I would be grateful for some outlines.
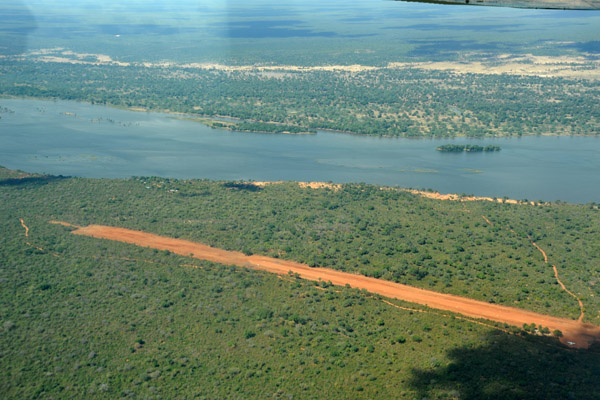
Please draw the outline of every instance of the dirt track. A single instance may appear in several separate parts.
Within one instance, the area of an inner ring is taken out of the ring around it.
[[[560,279],[556,265],[552,265],[555,277],[558,283],[564,291],[574,298],[575,298],[579,305],[580,311],[580,315],[577,322],[582,322],[584,317],[584,306],[582,300],[576,295],[567,288]],[[529,237],[527,238],[533,246],[543,255],[545,264],[548,264],[548,258],[546,252],[535,242]],[[485,221],[491,226],[495,225],[486,217],[482,216]],[[516,234],[515,230],[509,229],[514,234]]]
[[[572,347],[586,348],[595,341],[600,341],[600,327],[578,321],[541,314],[452,295],[444,294],[368,277],[324,268],[313,268],[296,262],[255,255],[247,256],[240,252],[228,251],[185,240],[170,238],[135,230],[97,225],[91,225],[74,230],[74,234],[119,241],[172,252],[178,254],[227,265],[235,265],[285,275],[291,272],[299,274],[302,278],[316,281],[320,279],[341,286],[348,284],[354,288],[364,289],[383,296],[403,300],[428,306],[432,308],[450,311],[474,318],[482,318],[520,327],[524,324],[534,323],[547,327],[551,330],[557,329],[563,332],[562,341]]]
[[[579,305],[580,309],[580,315],[578,321],[582,321],[584,317],[584,307],[583,303],[580,298],[568,289],[567,288],[560,279],[558,273],[557,267],[553,264],[552,266],[556,280],[563,290],[576,299]],[[540,251],[544,258],[545,263],[548,264],[548,259],[547,255],[543,249],[538,245],[530,239],[531,243],[536,249]]]
[[[29,228],[26,226],[24,221],[21,217],[20,219],[20,222],[22,226],[25,230],[25,237],[28,237]]]

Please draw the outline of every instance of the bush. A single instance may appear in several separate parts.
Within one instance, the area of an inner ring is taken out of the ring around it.
[[[562,332],[561,331],[557,329],[552,332],[553,336],[559,338],[563,336]]]

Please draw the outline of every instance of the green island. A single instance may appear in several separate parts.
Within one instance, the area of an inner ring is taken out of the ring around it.
[[[409,303],[387,300],[399,309],[363,291],[212,263],[127,244],[73,235],[70,228],[48,223],[56,219],[78,225],[101,224],[134,229],[205,243],[215,247],[294,260],[558,316],[578,318],[578,303],[558,285],[551,268],[530,241],[535,241],[558,268],[562,282],[584,301],[586,322],[600,324],[599,251],[594,238],[600,229],[597,204],[540,203],[530,205],[485,201],[460,202],[429,199],[400,190],[356,183],[310,190],[293,182],[261,186],[252,183],[139,177],[121,180],[72,178],[32,174],[0,169],[2,283],[0,287],[2,330],[0,366],[5,376],[1,390],[7,398],[61,397],[238,397],[282,396],[332,398],[449,397],[483,398],[485,393],[508,393],[520,398],[558,399],[569,397],[591,399],[599,395],[595,371],[600,370],[597,346],[581,352],[564,349],[551,334],[535,335],[531,326],[517,327],[493,323],[482,325]]]
[[[436,147],[436,150],[442,152],[497,152],[501,150],[501,146],[489,145],[485,146],[473,145],[469,144],[465,145],[448,144]]]

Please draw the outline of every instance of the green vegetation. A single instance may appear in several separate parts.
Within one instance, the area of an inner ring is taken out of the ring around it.
[[[541,204],[531,206],[484,202],[439,202],[390,188],[348,183],[339,190],[300,188],[294,182],[260,188],[249,182],[222,182],[141,177],[124,180],[66,178],[0,170],[0,392],[2,399],[61,398],[219,399],[224,398],[599,399],[600,350],[569,351],[556,342],[563,333],[529,323],[522,327],[485,326],[394,300],[399,309],[357,289],[214,264],[160,251],[69,234],[70,228],[47,223],[51,220],[127,227],[201,242],[250,254],[266,254],[570,318],[579,316],[578,303],[561,289],[531,240],[545,250],[567,287],[585,302],[586,321],[600,325],[600,220],[597,205]],[[74,100],[120,107],[181,113],[215,128],[276,133],[308,133],[325,129],[377,136],[436,137],[440,136],[600,135],[600,85],[583,77],[596,69],[598,15],[510,11],[509,17],[486,11],[428,5],[415,8],[392,2],[229,2],[180,2],[175,6],[146,2],[71,5],[58,11],[50,1],[28,6],[15,2],[0,6],[0,96]],[[443,72],[387,67],[390,63],[451,61],[493,68],[495,63],[538,63],[527,54],[552,57],[577,74],[569,78]],[[249,66],[290,65],[300,69],[200,69],[198,63]],[[308,66],[337,65],[367,65],[363,71],[303,70]],[[76,64],[53,62],[68,57]],[[0,118],[13,111],[0,107]],[[27,238],[21,217],[29,229]]]
[[[201,116],[223,116],[241,119],[237,129],[276,132],[284,129],[292,133],[311,132],[317,129],[329,129],[367,135],[416,137],[489,136],[515,136],[539,134],[567,134],[600,135],[600,116],[597,106],[600,90],[594,81],[502,75],[457,75],[449,72],[412,69],[385,69],[359,72],[327,71],[304,71],[269,79],[258,72],[208,70],[172,66],[167,69],[136,66],[127,67],[36,62],[26,60],[0,64],[0,95],[43,98],[58,98],[124,107],[139,107],[150,110],[163,110]],[[222,128],[228,128],[228,123],[220,122]],[[483,98],[477,93],[488,93]]]
[[[449,279],[464,294],[472,295],[471,286],[496,279],[489,287],[512,300],[511,294],[500,283],[509,278],[517,290],[527,284],[528,294],[521,293],[521,307],[536,309],[534,297],[550,301],[549,313],[576,314],[568,296],[564,297],[521,235],[542,235],[534,226],[524,230],[537,217],[541,227],[547,223],[558,224],[557,234],[538,238],[540,245],[552,250],[551,261],[565,250],[556,238],[569,241],[563,280],[580,294],[597,281],[598,271],[586,264],[587,276],[571,258],[597,257],[597,245],[590,235],[597,210],[588,207],[557,204],[534,207],[481,203],[468,204],[469,213],[458,203],[431,201],[400,192],[363,185],[345,185],[341,191],[302,189],[291,183],[249,191],[250,184],[139,178],[127,180],[97,180],[18,174],[0,168],[0,247],[1,391],[5,398],[106,398],[123,397],[172,398],[276,397],[323,398],[440,398],[449,397],[474,398],[508,396],[539,399],[598,398],[596,378],[600,365],[596,351],[574,352],[558,348],[554,338],[527,335],[522,329],[510,328],[517,336],[455,318],[394,308],[359,290],[219,265],[125,244],[72,235],[68,228],[47,223],[53,218],[80,224],[99,223],[131,227],[241,249],[294,258],[327,244],[340,263],[338,268],[353,269],[344,258],[345,251],[354,252],[353,261],[366,271],[376,275],[388,241],[379,242],[382,235],[412,251],[393,255],[393,266],[402,266],[406,259],[416,271],[428,271],[419,281],[409,268],[400,280],[431,287],[441,270],[453,270],[467,279]],[[494,242],[493,267],[482,268],[484,278],[468,277],[482,265],[469,243],[487,251],[475,243],[488,235]],[[426,257],[422,263],[411,254],[433,254],[437,246],[448,252],[449,264]],[[594,323],[598,308],[593,298],[586,298],[586,311]],[[493,228],[485,225],[476,213],[483,212],[498,223]],[[520,234],[512,235],[499,225],[510,225]],[[415,221],[422,220],[424,229],[410,230]],[[395,301],[400,306],[423,310],[420,306]],[[18,219],[22,217],[29,228],[28,238]],[[503,259],[515,265],[502,269]],[[389,225],[403,223],[400,232]],[[448,228],[436,235],[441,223]]]
[[[488,145],[487,146],[471,145],[470,144],[464,145],[449,144],[436,147],[436,151],[447,152],[494,152],[502,150],[500,146]]]
[[[234,129],[247,132],[279,133],[298,134],[312,134],[316,133],[316,129],[304,128],[299,126],[295,126],[282,124],[278,124],[259,122],[239,122]]]
[[[248,182],[219,182],[141,177],[124,180],[95,180],[75,178],[35,177],[23,182],[7,179],[3,187],[5,201],[9,201],[12,218],[26,218],[34,210],[46,220],[57,219],[80,225],[95,223],[139,229],[168,236],[188,239],[227,249],[294,260],[311,265],[328,267],[408,284],[434,290],[576,319],[579,314],[578,303],[556,283],[551,265],[546,265],[540,252],[531,244],[530,238],[546,251],[550,263],[556,265],[564,283],[585,302],[587,322],[600,323],[600,293],[597,288],[600,268],[596,267],[600,253],[595,235],[599,228],[598,209],[592,205],[549,204],[529,206],[488,202],[442,202],[423,198],[397,190],[381,190],[378,186],[346,184],[339,190],[302,188],[293,183],[257,187]],[[39,185],[31,194],[24,188]],[[484,216],[495,225],[485,223]]]
[[[183,119],[199,122],[212,128],[232,131],[236,131],[262,133],[273,133],[296,134],[312,134],[316,133],[316,130],[302,128],[298,126],[259,122],[237,122],[213,119],[205,118],[187,118],[183,117]]]
[[[76,3],[68,10],[69,19],[48,5],[35,4],[35,16],[21,4],[2,4],[3,35],[0,39],[0,95],[70,99],[111,105],[181,112],[195,116],[226,116],[244,120],[297,126],[306,131],[323,128],[368,135],[432,137],[473,136],[510,136],[548,134],[569,135],[599,135],[600,129],[598,67],[596,62],[599,18],[595,13],[571,13],[567,21],[561,13],[538,15],[513,9],[515,16],[495,16],[492,11],[476,10],[485,16],[474,21],[463,9],[431,5],[420,8],[389,2],[360,1],[342,4],[338,1],[285,2],[231,0],[203,8],[190,1],[167,10],[155,2],[144,6],[133,4],[99,13]],[[531,72],[540,76],[488,75],[503,64],[507,70],[527,70],[533,63],[540,67]],[[450,61],[460,73],[422,69]],[[328,66],[364,66],[331,71]],[[272,5],[277,4],[278,14],[273,16]]]
[[[180,117],[174,117],[177,119],[188,120],[201,123],[202,124],[215,129],[228,130],[234,130],[238,123],[234,122],[208,118],[202,118]]]

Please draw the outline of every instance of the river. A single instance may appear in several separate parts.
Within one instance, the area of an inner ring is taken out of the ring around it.
[[[235,132],[215,130],[196,122],[178,119],[169,114],[128,111],[76,102],[11,99],[0,99],[0,166],[32,172],[99,178],[118,178],[134,176],[156,176],[182,178],[205,178],[223,180],[279,180],[361,182],[392,186],[433,189],[446,193],[460,193],[521,199],[583,203],[600,201],[600,137],[562,137],[556,136],[474,139],[415,139],[370,137],[321,131],[314,135],[285,135]],[[450,143],[492,144],[502,146],[502,151],[495,153],[467,153],[451,154],[434,151],[437,146]]]

